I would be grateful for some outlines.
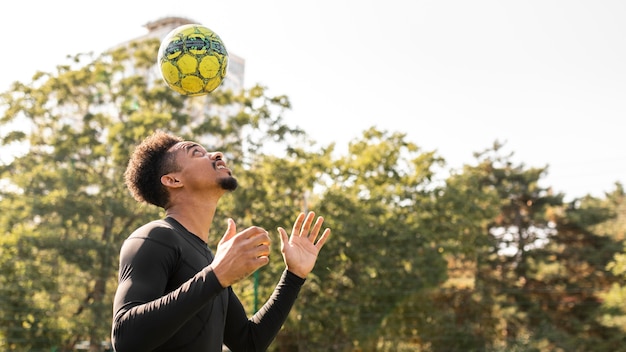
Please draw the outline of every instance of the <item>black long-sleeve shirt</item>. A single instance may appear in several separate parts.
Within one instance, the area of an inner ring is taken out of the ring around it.
[[[120,253],[119,282],[115,297],[113,310],[112,343],[117,352],[159,351],[220,352],[224,343],[233,351],[264,351],[272,342],[288,315],[305,280],[285,270],[269,300],[252,318],[248,318],[241,303],[231,288],[223,288],[209,266],[214,257],[205,243],[172,218],[166,218],[148,223],[131,234],[122,246]]]

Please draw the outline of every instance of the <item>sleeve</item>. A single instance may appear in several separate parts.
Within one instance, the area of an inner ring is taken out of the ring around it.
[[[284,271],[279,282],[270,298],[256,314],[252,318],[248,319],[242,304],[230,288],[230,293],[228,308],[224,341],[227,347],[234,352],[251,350],[258,351],[266,350],[275,338],[288,316],[305,280],[288,271]]]
[[[111,340],[116,351],[138,351],[151,350],[165,342],[189,319],[206,304],[211,301],[223,290],[211,268],[206,267],[174,290],[165,294],[169,275],[176,269],[177,257],[176,250],[151,238],[135,238],[127,239],[120,250],[119,282],[114,301],[113,322]]]

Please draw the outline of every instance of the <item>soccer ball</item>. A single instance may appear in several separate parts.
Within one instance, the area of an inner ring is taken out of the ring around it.
[[[170,88],[179,93],[186,96],[198,96],[208,94],[220,86],[226,75],[228,62],[228,53],[220,37],[213,31],[199,24],[189,24],[180,26],[169,32],[161,42],[158,54],[158,65],[163,79]]]

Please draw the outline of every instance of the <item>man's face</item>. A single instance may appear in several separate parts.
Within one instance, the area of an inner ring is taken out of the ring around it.
[[[232,172],[227,166],[224,160],[222,152],[207,152],[204,147],[194,142],[184,141],[176,144],[169,150],[175,153],[176,164],[181,168],[176,174],[185,187],[189,187],[191,190],[198,189],[217,188],[221,190],[232,191],[236,189],[238,185],[236,178],[232,177]]]

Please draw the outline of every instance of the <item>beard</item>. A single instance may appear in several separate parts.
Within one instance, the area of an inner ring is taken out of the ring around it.
[[[231,176],[227,178],[223,178],[219,180],[219,184],[222,188],[223,189],[228,191],[232,191],[236,190],[238,186],[238,182],[236,178],[235,178]]]

